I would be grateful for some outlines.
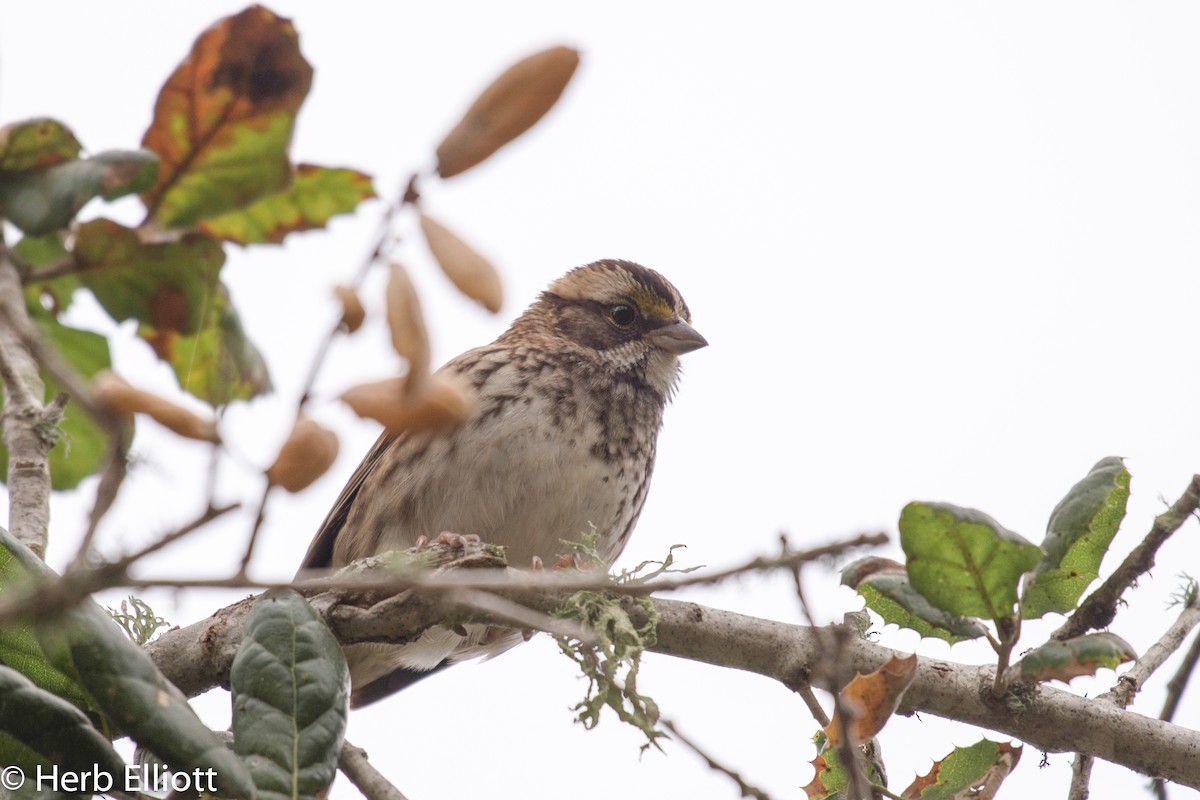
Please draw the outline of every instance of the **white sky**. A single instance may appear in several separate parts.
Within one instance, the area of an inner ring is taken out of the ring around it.
[[[1200,466],[1196,307],[1200,284],[1200,7],[1185,3],[753,3],[742,5],[510,3],[271,3],[295,22],[316,77],[293,143],[295,159],[365,169],[390,193],[430,152],[479,89],[512,60],[560,41],[580,48],[584,63],[558,109],[528,135],[467,175],[425,189],[426,208],[491,257],[504,272],[509,302],[495,319],[454,295],[412,236],[401,252],[423,290],[440,360],[494,337],[542,286],[569,267],[601,257],[628,257],[660,270],[679,286],[711,348],[686,356],[686,375],[662,436],[654,489],[623,563],[661,556],[671,543],[687,542],[686,561],[720,567],[774,549],[781,529],[804,545],[894,525],[908,499],[937,499],[980,508],[1037,543],[1056,500],[1103,455],[1127,456],[1135,493],[1110,569]],[[609,718],[590,733],[573,724],[568,710],[585,688],[550,640],[539,639],[489,664],[461,666],[352,717],[348,733],[410,798],[737,796],[731,784],[677,746],[638,759],[639,734]],[[241,3],[85,3],[10,3],[0,20],[0,123],[49,114],[66,121],[90,151],[138,145],[159,87],[203,28]],[[229,414],[225,433],[246,463],[268,464],[289,422],[296,389],[332,313],[327,288],[350,276],[369,247],[379,205],[277,249],[233,250],[224,273],[249,330],[271,363],[279,394]],[[798,698],[769,680],[650,655],[640,684],[685,731],[776,798],[803,797],[815,727]],[[142,460],[103,530],[102,547],[116,553],[194,515],[206,451],[178,444],[144,424],[135,449]],[[289,577],[320,519],[376,433],[331,402],[315,412],[345,434],[334,472],[298,498],[275,498],[255,575]],[[1182,570],[1200,573],[1194,522],[1168,545],[1113,630],[1144,651],[1176,616],[1165,606]],[[957,745],[974,743],[981,732],[928,717],[894,720],[881,736],[894,791]],[[163,552],[146,573],[223,576],[238,560],[249,514]],[[336,348],[318,386],[328,398],[353,382],[385,376],[398,365],[379,322]],[[710,605],[786,620],[800,619],[789,582],[754,578],[688,596]],[[1003,796],[1065,797],[1071,755],[1054,753],[1046,770],[1031,747]],[[63,497],[55,512],[50,561],[60,567],[77,541],[93,484],[82,499]],[[171,378],[140,343],[117,348],[117,368],[140,383],[166,389]],[[238,595],[155,595],[159,613],[186,624]],[[891,628],[881,641],[934,657],[985,662],[989,652],[900,636]],[[861,603],[814,569],[810,593],[827,621]],[[1098,764],[1093,798],[1141,796],[1144,778]],[[221,498],[253,500],[259,484],[234,464],[223,474]],[[1156,717],[1173,660],[1134,705]],[[213,726],[227,722],[228,698],[217,692],[200,702]],[[136,200],[83,212],[137,221]],[[1184,699],[1181,722],[1200,723],[1196,687]],[[1108,672],[1097,685],[1077,679],[1074,689],[1095,694],[1113,680]],[[1027,626],[1025,646],[1039,644],[1049,627]],[[355,796],[341,779],[333,797]],[[83,306],[79,324],[98,324]]]

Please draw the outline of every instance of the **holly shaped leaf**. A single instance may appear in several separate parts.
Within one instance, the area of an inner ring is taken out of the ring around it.
[[[929,773],[914,780],[912,784],[904,790],[902,797],[914,800],[969,800],[994,797],[1000,786],[1016,766],[1024,748],[985,739],[969,747],[958,747],[947,756],[934,764]]]
[[[899,523],[901,545],[907,557],[907,572],[913,587],[935,606],[956,615],[998,620],[1011,616],[1017,599],[1017,589],[1021,575],[1033,568],[1043,555],[1041,549],[1014,532],[1008,530],[982,512],[945,503],[912,502],[902,510]]]
[[[839,693],[841,705],[853,716],[849,723],[844,724],[837,712],[825,730],[830,748],[837,748],[845,735],[854,746],[866,744],[880,731],[897,708],[904,693],[915,677],[918,657],[914,654],[907,658],[892,657],[877,670],[866,675],[858,674]]]
[[[1051,513],[1042,547],[1045,554],[1025,580],[1021,601],[1022,616],[1028,619],[1039,618],[1050,612],[1068,612],[1074,609],[1087,586],[1098,577],[1101,563],[1126,511],[1131,477],[1120,458],[1108,457],[1100,461],[1068,492]]]
[[[1104,632],[1088,634],[1063,641],[1053,640],[1025,654],[1017,663],[1010,666],[1006,674],[1007,681],[1032,683],[1058,680],[1067,683],[1074,677],[1085,675],[1093,675],[1101,668],[1114,669],[1121,664],[1138,658],[1132,646],[1115,634]]]
[[[923,637],[941,639],[951,644],[986,635],[986,630],[978,621],[950,613],[935,607],[911,586],[905,566],[893,560],[879,557],[866,557],[850,564],[842,572],[842,583],[858,592],[866,600],[866,606],[880,615],[885,623],[889,623],[918,632]]]

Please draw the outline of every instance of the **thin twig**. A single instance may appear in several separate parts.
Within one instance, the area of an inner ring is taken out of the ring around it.
[[[406,800],[405,796],[380,773],[369,761],[366,751],[345,741],[338,762],[339,768],[356,788],[369,800]]]
[[[1200,623],[1200,607],[1193,605],[1185,608],[1166,632],[1139,657],[1132,668],[1120,676],[1116,685],[1101,697],[1122,707],[1127,707],[1135,695],[1157,669],[1172,655],[1177,651],[1190,632]]]
[[[1151,676],[1181,645],[1188,635],[1200,622],[1200,606],[1192,604],[1185,607],[1175,621],[1161,637],[1139,657],[1133,667],[1119,677],[1117,683],[1107,692],[1096,698],[1096,702],[1105,703],[1121,708],[1127,707],[1135,695]],[[1089,784],[1094,757],[1077,752],[1072,765],[1072,779],[1068,800],[1086,800],[1089,795]]]
[[[138,581],[128,578],[128,568],[135,562],[185,536],[202,526],[237,508],[237,503],[219,508],[208,508],[198,517],[134,552],[114,561],[90,567],[70,567],[62,576],[31,591],[18,595],[0,606],[0,626],[31,616],[46,616],[73,606],[92,593],[113,587],[138,585]],[[159,585],[169,585],[168,581]]]
[[[257,541],[265,519],[266,507],[273,485],[270,481],[266,481],[257,508],[255,517],[237,575],[242,576],[247,575],[249,565],[253,555]]]
[[[29,270],[22,283],[29,285],[48,281],[68,275],[74,274],[80,271],[79,264],[73,256],[66,256],[42,267]]]
[[[1175,714],[1185,689],[1200,659],[1200,635],[1197,635],[1193,640],[1191,645],[1183,660],[1167,685],[1167,695],[1159,718],[1164,721],[1171,721]]]
[[[659,724],[670,732],[673,738],[704,760],[710,768],[725,775],[736,783],[739,789],[741,797],[751,797],[757,800],[770,800],[770,796],[764,791],[749,783],[737,772],[723,765],[692,740],[680,732],[676,725],[672,721],[665,719],[660,719]]]
[[[384,255],[389,243],[393,241],[392,226],[397,213],[406,205],[415,204],[420,197],[416,189],[419,175],[415,173],[405,182],[405,187],[396,200],[386,205],[378,227],[372,249],[360,265],[349,286],[356,289],[362,284],[371,269]],[[317,345],[297,402],[294,422],[298,422],[311,399],[314,386],[334,341],[343,330],[340,318]],[[262,494],[240,566],[239,575],[245,576],[249,567],[260,531],[265,521],[267,505],[272,487],[269,482]]]
[[[599,643],[595,634],[573,620],[557,619],[495,594],[478,590],[457,589],[447,592],[445,602],[455,605],[466,607],[519,627],[546,632],[556,636],[566,637],[578,641],[582,647],[594,647]]]
[[[1116,570],[1092,593],[1052,635],[1053,639],[1061,641],[1079,636],[1088,631],[1107,627],[1115,617],[1117,605],[1123,593],[1142,575],[1153,567],[1155,554],[1162,544],[1192,516],[1200,505],[1200,474],[1194,476],[1183,494],[1168,510],[1157,516],[1150,531],[1140,544],[1131,551]]]

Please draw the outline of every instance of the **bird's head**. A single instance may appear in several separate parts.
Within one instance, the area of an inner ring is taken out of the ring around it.
[[[602,260],[573,269],[551,284],[513,327],[537,328],[539,333],[555,338],[560,346],[617,373],[636,374],[663,396],[669,395],[678,376],[678,356],[707,345],[705,338],[692,327],[690,311],[677,289],[659,273],[632,262],[620,260]]]

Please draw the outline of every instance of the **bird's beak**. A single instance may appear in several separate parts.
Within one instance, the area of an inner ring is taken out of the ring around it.
[[[708,342],[703,336],[688,324],[680,319],[672,323],[650,332],[646,338],[654,346],[676,355],[680,355],[707,346]]]

